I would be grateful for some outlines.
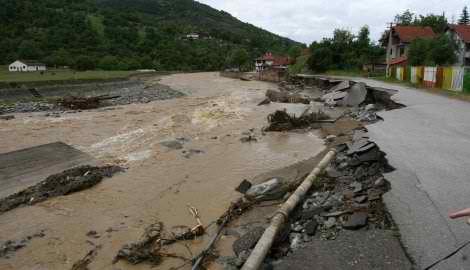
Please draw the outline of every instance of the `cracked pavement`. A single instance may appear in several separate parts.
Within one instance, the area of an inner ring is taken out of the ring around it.
[[[371,139],[376,142],[387,155],[390,164],[398,170],[386,175],[392,186],[392,190],[386,194],[384,199],[400,230],[403,244],[419,269],[424,269],[448,255],[470,239],[470,226],[466,224],[465,219],[451,221],[448,217],[448,212],[470,207],[470,103],[399,85],[364,79],[351,79],[365,82],[371,86],[393,89],[400,91],[392,99],[408,107],[380,113],[385,121],[368,126]],[[470,248],[466,247],[448,259],[436,265],[431,269],[470,269]]]

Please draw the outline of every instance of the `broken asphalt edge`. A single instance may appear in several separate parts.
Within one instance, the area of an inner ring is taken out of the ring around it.
[[[336,155],[336,150],[332,149],[326,154],[322,160],[313,170],[296,190],[276,213],[272,219],[269,227],[265,231],[247,260],[241,270],[255,270],[259,269],[265,258],[271,248],[275,238],[277,235],[281,227],[288,219],[289,215],[310,189],[318,178],[318,177],[333,159]]]

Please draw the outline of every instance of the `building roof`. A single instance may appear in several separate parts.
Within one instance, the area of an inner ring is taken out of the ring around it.
[[[17,60],[29,66],[47,66],[43,63],[41,63],[35,60],[23,60],[19,59],[21,60]]]
[[[256,60],[260,60],[269,61],[274,61],[274,57],[272,53],[268,52],[266,54],[261,57]]]
[[[397,58],[391,59],[389,64],[391,65],[395,65],[403,63],[407,61],[408,60],[407,56],[402,56]]]
[[[449,28],[456,32],[460,39],[461,39],[466,43],[470,43],[470,25],[449,25]]]
[[[285,56],[276,56],[269,52],[257,59],[255,60],[260,61],[273,61],[272,66],[286,66],[292,64],[292,60],[289,57]]]
[[[419,38],[434,38],[437,36],[434,32],[431,27],[411,26],[395,26],[394,28],[393,26],[393,31],[397,34],[401,41],[402,42],[406,43],[410,43],[416,39]]]
[[[275,57],[273,63],[274,66],[286,66],[291,64],[291,61],[289,57]]]

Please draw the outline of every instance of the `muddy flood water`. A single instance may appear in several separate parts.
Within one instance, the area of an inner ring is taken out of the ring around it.
[[[112,263],[113,258],[124,244],[136,241],[149,224],[160,221],[166,229],[180,225],[192,226],[196,224],[187,207],[188,203],[198,209],[203,223],[207,226],[218,218],[239,195],[234,189],[243,180],[311,158],[324,150],[323,141],[314,133],[269,133],[263,136],[260,129],[267,124],[266,116],[277,109],[284,108],[287,104],[256,105],[263,100],[266,89],[278,89],[275,84],[253,81],[249,82],[219,77],[218,73],[198,73],[194,74],[181,74],[148,79],[148,83],[160,83],[182,92],[188,96],[176,99],[65,114],[58,118],[46,117],[44,113],[15,114],[16,119],[0,123],[0,153],[7,152],[52,142],[61,141],[91,155],[104,163],[118,164],[127,168],[126,172],[105,180],[93,188],[66,196],[55,198],[32,206],[22,207],[0,215],[0,242],[19,239],[44,231],[45,237],[32,239],[26,246],[7,258],[0,258],[0,269],[70,269],[75,262],[83,257],[95,246],[102,245],[88,269],[170,269],[183,263],[178,259],[166,259],[156,268],[145,264],[133,266],[124,262]],[[190,258],[204,247],[213,232],[209,230],[208,234],[198,240],[185,242],[189,246],[179,245],[172,252]],[[239,140],[252,128],[258,142],[243,143]],[[88,231],[97,231],[98,237],[87,237]],[[187,266],[180,269],[191,269]]]

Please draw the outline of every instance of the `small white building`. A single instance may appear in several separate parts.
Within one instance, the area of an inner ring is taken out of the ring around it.
[[[38,61],[24,60],[18,60],[9,65],[9,71],[12,72],[29,72],[42,71],[46,71],[47,69],[46,65],[42,63],[36,62]]]
[[[190,33],[186,35],[186,39],[191,40],[198,40],[200,38],[200,34],[196,33]]]

